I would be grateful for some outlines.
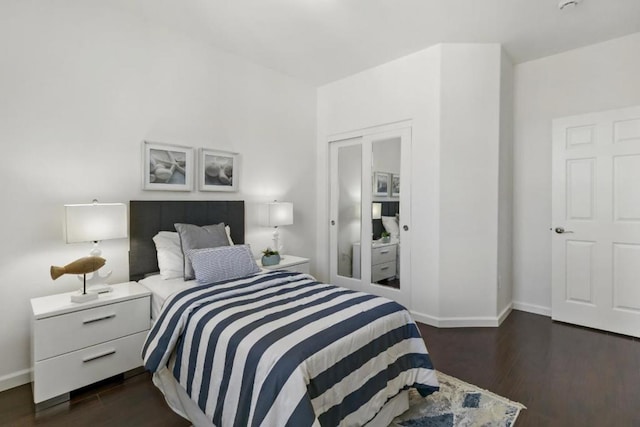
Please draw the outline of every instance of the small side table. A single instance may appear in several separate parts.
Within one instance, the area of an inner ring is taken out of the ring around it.
[[[150,291],[138,283],[130,282],[112,285],[112,292],[101,294],[98,299],[82,303],[70,302],[70,292],[32,299],[32,339],[33,391],[34,403],[41,408],[68,400],[70,391],[142,366],[141,349],[151,324],[150,315]]]
[[[260,265],[263,269],[272,270],[285,270],[294,272],[305,273],[309,274],[309,264],[310,260],[307,258],[299,257],[291,255],[284,255],[281,259],[280,263],[276,265],[266,266],[262,266],[260,260],[257,260],[259,267]]]

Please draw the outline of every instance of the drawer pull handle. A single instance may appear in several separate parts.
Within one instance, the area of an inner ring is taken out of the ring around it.
[[[382,272],[383,271],[389,269],[389,266],[384,266],[386,267],[381,267]]]
[[[381,249],[380,254],[384,254],[389,253],[389,250],[382,250]]]
[[[102,358],[116,353],[116,350],[114,349],[112,350],[108,350],[103,353],[85,358],[83,359],[83,363],[85,363]]]
[[[103,316],[85,320],[83,320],[83,324],[88,324],[104,320],[117,317],[116,316],[115,312],[114,314],[111,314]]]

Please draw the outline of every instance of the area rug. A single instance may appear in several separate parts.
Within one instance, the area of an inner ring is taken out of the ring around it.
[[[393,420],[389,427],[469,427],[473,426],[492,427],[508,427],[513,426],[519,413],[525,406],[437,371],[438,378],[441,390],[423,399],[414,389],[410,390],[410,409]]]

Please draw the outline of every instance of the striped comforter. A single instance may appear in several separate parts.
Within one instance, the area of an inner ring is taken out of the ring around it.
[[[389,399],[408,387],[415,387],[424,395],[437,390],[437,379],[419,331],[406,310],[398,304],[387,299],[318,282],[308,274],[274,271],[235,280],[190,288],[175,294],[167,300],[143,347],[144,366],[153,373],[168,364],[176,379],[216,426],[260,426],[365,425]]]

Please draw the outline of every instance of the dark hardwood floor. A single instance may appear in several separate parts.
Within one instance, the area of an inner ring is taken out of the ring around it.
[[[516,427],[533,426],[607,426],[640,426],[640,340],[551,321],[548,317],[513,311],[499,328],[465,328],[441,329],[419,325],[434,364],[438,370],[521,403],[528,407],[518,416]]]
[[[123,427],[132,426],[151,427],[190,426],[191,424],[176,414],[166,405],[162,393],[154,386],[148,373],[145,372],[129,378],[115,377],[73,393],[70,401],[35,413],[32,398],[31,386],[28,384],[0,393],[0,426],[58,426]]]
[[[640,340],[554,322],[547,317],[514,311],[499,328],[466,328],[438,329],[424,325],[420,327],[436,368],[443,372],[522,403],[529,408],[520,413],[516,426],[607,426],[640,426]],[[0,393],[0,426],[187,426],[191,424],[169,410],[161,393],[153,385],[148,374],[144,373],[127,379],[113,379],[75,393],[70,402],[35,413],[29,384]]]

